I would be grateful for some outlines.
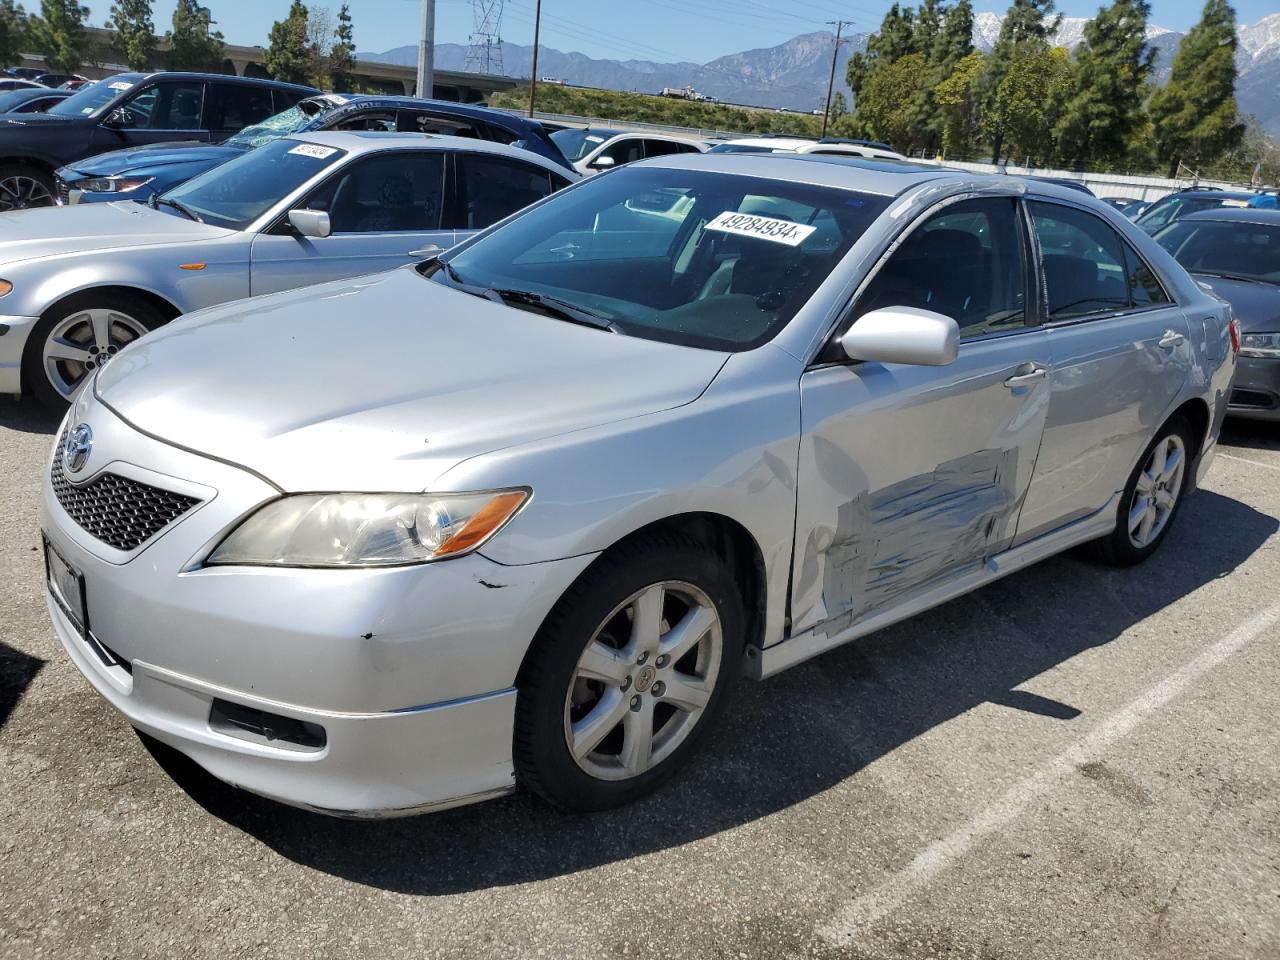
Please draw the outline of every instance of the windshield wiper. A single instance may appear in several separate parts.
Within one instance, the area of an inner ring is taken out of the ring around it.
[[[1265,284],[1270,282],[1254,277],[1220,272],[1198,271],[1194,271],[1201,275],[1221,279],[1226,279],[1243,282]]]
[[[200,223],[204,223],[203,219],[192,209],[178,201],[153,194],[151,200],[151,206],[154,209],[161,205],[172,207],[192,220]]]
[[[490,291],[505,303],[531,306],[541,310],[552,316],[571,322],[615,333],[622,333],[621,328],[613,321],[601,315],[561,300],[528,291],[513,289],[495,289]]]

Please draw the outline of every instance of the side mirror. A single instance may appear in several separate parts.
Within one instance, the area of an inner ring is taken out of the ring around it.
[[[616,162],[614,158],[607,155],[602,155],[593,160],[589,165],[589,169],[602,170],[611,168],[615,166]]]
[[[908,307],[888,307],[871,311],[858,319],[840,339],[841,345],[849,359],[920,365],[941,366],[952,363],[958,355],[959,329],[954,319],[932,311]]]
[[[301,209],[295,209],[288,212],[288,221],[297,233],[304,237],[319,238],[328,238],[332,233],[329,214],[324,211]]]
[[[117,107],[105,118],[104,125],[111,128],[127,128],[135,126],[132,113],[126,107]]]

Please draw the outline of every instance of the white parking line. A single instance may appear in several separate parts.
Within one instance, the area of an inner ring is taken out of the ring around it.
[[[1280,471],[1280,466],[1261,462],[1220,452],[1216,456],[1229,460],[1237,462],[1244,463],[1272,470]]]
[[[926,848],[911,863],[877,887],[847,903],[832,920],[817,930],[822,937],[834,945],[843,945],[895,910],[971,849],[1018,817],[1027,806],[1054,788],[1059,781],[1073,774],[1079,765],[1097,757],[1117,741],[1131,733],[1138,724],[1244,646],[1280,621],[1280,603],[1276,603],[1244,622],[1188,663],[1102,722],[1081,741],[1049,761],[1011,789],[971,821]]]

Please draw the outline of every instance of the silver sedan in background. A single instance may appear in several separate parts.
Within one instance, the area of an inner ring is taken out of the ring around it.
[[[762,678],[1082,542],[1112,564],[1137,564],[1156,550],[1213,456],[1236,360],[1231,313],[1128,220],[1086,195],[1050,184],[865,160],[729,154],[645,161],[575,185],[425,264],[207,309],[154,332],[94,375],[67,415],[47,467],[42,503],[50,618],[71,660],[126,719],[235,785],[306,808],[362,817],[434,809],[511,791],[517,780],[562,807],[593,810],[634,800],[671,775],[705,736],[739,673]]]
[[[530,152],[480,140],[406,133],[313,133],[279,140],[218,166],[147,203],[123,202],[10,212],[0,222],[0,393],[31,391],[46,404],[60,409],[84,379],[129,343],[183,313],[227,301],[380,271],[433,255],[569,183],[574,174]]]

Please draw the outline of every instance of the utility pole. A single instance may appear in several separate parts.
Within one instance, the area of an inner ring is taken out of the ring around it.
[[[435,17],[435,0],[421,0],[421,27],[420,31],[416,96],[420,98],[431,98],[433,94]]]
[[[833,25],[836,29],[829,80],[823,117],[821,137],[825,137],[827,131],[838,53],[842,42],[841,35],[844,26],[852,26],[854,22],[850,21],[836,20],[838,21],[827,21],[828,25]]]
[[[540,18],[541,0],[537,0],[535,8],[535,27],[531,74],[530,92],[528,112],[529,119],[534,117],[536,88],[538,77],[538,54],[540,30]]]

